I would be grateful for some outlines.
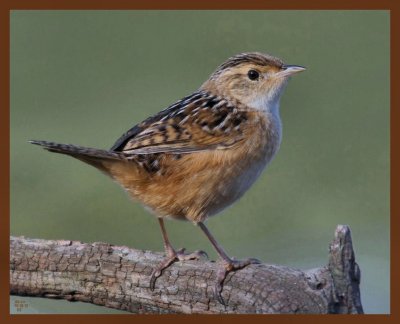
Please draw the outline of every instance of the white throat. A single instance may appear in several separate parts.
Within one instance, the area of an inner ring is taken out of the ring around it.
[[[285,78],[275,86],[268,88],[270,89],[263,94],[265,95],[260,96],[248,103],[249,107],[273,116],[279,119],[279,109],[280,99],[289,78]]]
[[[271,96],[270,93],[269,95],[261,96],[254,100],[249,103],[248,106],[256,110],[264,112],[266,114],[274,116],[279,118],[280,95],[281,94]]]
[[[270,122],[271,130],[275,134],[278,141],[277,149],[278,149],[281,141],[282,133],[282,125],[279,112],[280,103],[280,99],[282,92],[282,88],[275,93],[266,95],[258,98],[258,99],[253,101],[248,104],[248,106],[265,114],[267,118]]]

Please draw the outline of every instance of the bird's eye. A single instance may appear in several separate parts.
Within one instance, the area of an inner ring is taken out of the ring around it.
[[[249,70],[248,73],[248,77],[249,79],[254,81],[255,80],[259,79],[259,73],[257,71],[253,70]]]

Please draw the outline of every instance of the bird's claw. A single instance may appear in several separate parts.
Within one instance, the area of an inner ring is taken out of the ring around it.
[[[214,287],[214,293],[215,297],[218,301],[220,303],[224,306],[227,306],[222,296],[222,292],[223,286],[224,281],[229,272],[241,269],[251,264],[260,264],[261,262],[260,260],[253,258],[247,258],[249,259],[241,260],[237,260],[233,259],[229,261],[223,261],[223,266],[218,269],[217,276],[217,281]]]
[[[161,276],[163,271],[176,261],[199,260],[203,257],[208,259],[208,256],[206,252],[199,250],[197,250],[191,253],[185,253],[185,248],[182,248],[176,251],[171,254],[166,256],[161,262],[152,272],[150,278],[150,289],[153,291],[155,288],[155,283],[157,278]]]
[[[170,266],[170,265],[176,261],[176,256],[174,255],[170,256],[168,256],[162,260],[162,261],[152,272],[150,279],[150,289],[153,291],[155,288],[155,283],[158,277],[160,277],[164,269],[165,269]]]

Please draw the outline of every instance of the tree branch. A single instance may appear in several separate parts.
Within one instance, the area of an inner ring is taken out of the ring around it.
[[[347,226],[339,225],[336,230],[334,239],[330,246],[329,264],[320,268],[304,271],[281,266],[264,264],[252,265],[228,275],[222,294],[227,306],[223,306],[216,301],[212,293],[216,272],[216,263],[207,261],[188,261],[173,264],[157,279],[155,291],[150,291],[149,286],[150,272],[162,258],[162,254],[149,251],[143,251],[101,243],[88,244],[75,241],[55,241],[17,237],[11,237],[10,284],[10,294],[65,299],[71,301],[81,301],[137,313],[328,313],[363,313],[359,292],[360,270],[355,261],[350,231]]]

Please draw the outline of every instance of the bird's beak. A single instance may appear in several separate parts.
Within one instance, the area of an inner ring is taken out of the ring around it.
[[[279,77],[289,76],[293,74],[301,72],[307,69],[304,67],[296,65],[287,65],[283,64],[281,68],[281,69],[282,70],[275,75]]]

